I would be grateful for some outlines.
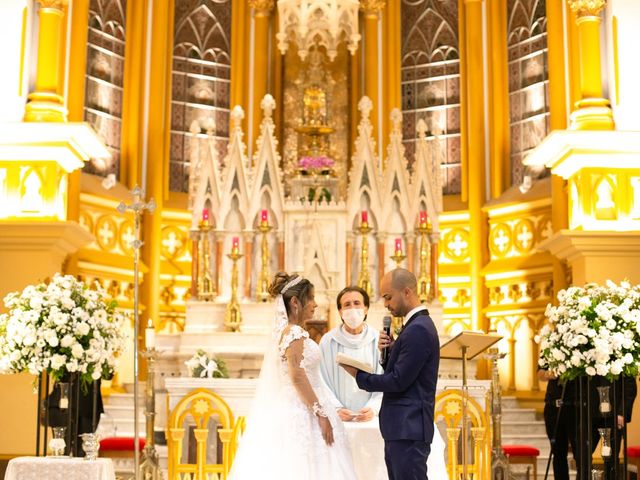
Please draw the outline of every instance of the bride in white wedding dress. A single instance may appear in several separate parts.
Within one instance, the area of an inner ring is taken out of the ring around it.
[[[312,318],[316,306],[313,285],[301,276],[290,276],[282,272],[277,274],[269,291],[276,299],[276,317],[272,340],[267,348],[252,409],[228,478],[234,480],[276,479],[281,480],[355,480],[356,476],[344,428],[334,409],[328,392],[321,379],[319,347],[302,327],[305,321]]]

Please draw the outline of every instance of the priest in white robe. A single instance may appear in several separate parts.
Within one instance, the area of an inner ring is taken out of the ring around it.
[[[380,354],[378,347],[379,332],[365,324],[369,306],[369,297],[366,291],[356,286],[345,287],[338,295],[336,303],[343,323],[328,332],[320,340],[320,347],[322,355],[321,372],[324,380],[335,398],[335,406],[341,419],[345,421],[369,421],[379,412],[382,396],[380,392],[372,393],[359,389],[353,377],[336,363],[336,354],[342,353],[372,366],[376,373],[382,373],[382,368],[379,362]]]
[[[336,354],[342,353],[374,367],[375,373],[383,373],[378,346],[379,332],[365,324],[369,306],[369,297],[366,291],[356,286],[345,287],[338,295],[336,303],[343,323],[328,332],[320,340],[320,347],[322,356],[321,367],[322,377],[335,399],[335,406],[341,419],[346,422],[360,422],[348,424],[346,429],[349,439],[358,480],[386,480],[388,476],[384,460],[384,443],[380,433],[377,418],[383,395],[379,392],[370,393],[359,389],[353,377],[336,363]],[[445,444],[435,424],[434,434],[428,459],[428,480],[440,480],[448,478],[445,461]]]

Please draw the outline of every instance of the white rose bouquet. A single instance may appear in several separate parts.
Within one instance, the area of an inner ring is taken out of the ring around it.
[[[619,286],[608,280],[605,286],[589,284],[584,287],[571,287],[558,293],[559,306],[547,305],[546,314],[549,321],[541,330],[536,339],[540,344],[541,354],[539,362],[540,367],[550,371],[563,380],[571,380],[581,376],[601,376],[613,380],[620,375],[636,377],[640,370],[640,286],[632,286],[627,282],[621,282]]]
[[[86,385],[94,380],[111,378],[114,372],[117,356],[124,350],[125,340],[122,315],[115,310],[116,302],[108,300],[105,292],[100,288],[94,291],[71,275],[64,276],[56,274],[50,282],[27,287],[21,292],[9,293],[3,301],[10,312],[0,315],[0,373],[28,372],[35,375],[45,372],[51,374],[55,380],[60,380],[65,373],[78,373],[82,384]]]
[[[185,362],[191,377],[204,378],[228,378],[228,373],[225,361],[208,354],[203,350],[199,349],[192,358]]]

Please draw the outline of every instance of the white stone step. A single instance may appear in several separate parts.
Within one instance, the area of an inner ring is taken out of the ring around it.
[[[505,435],[543,435],[546,439],[546,432],[544,423],[537,421],[511,421],[509,416],[509,420],[504,420],[503,416],[502,427],[502,435],[504,440]]]
[[[502,411],[503,418],[507,418],[512,421],[534,422],[539,420],[536,413],[535,409],[531,408],[504,408],[503,406]]]
[[[103,402],[106,408],[107,405],[112,406],[129,406],[133,408],[133,393],[112,393],[107,396],[103,396]],[[138,397],[139,401],[139,405],[144,406],[145,396],[144,392],[140,392]]]

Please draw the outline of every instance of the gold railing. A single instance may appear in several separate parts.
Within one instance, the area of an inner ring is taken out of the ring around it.
[[[441,417],[446,424],[447,442],[447,470],[449,479],[461,479],[465,470],[469,479],[489,479],[491,472],[491,444],[490,425],[487,414],[477,401],[472,398],[468,398],[466,408],[469,422],[471,423],[470,434],[472,446],[473,458],[469,459],[459,458],[460,436],[462,430],[463,394],[461,390],[451,389],[442,392],[436,396],[434,415],[436,423]],[[466,469],[463,462],[467,462]]]
[[[192,391],[179,402],[170,415],[167,431],[168,445],[168,460],[169,480],[226,480],[236,452],[239,438],[244,431],[245,421],[244,417],[239,417],[235,421],[232,411],[224,400],[214,393],[206,389],[200,388]],[[217,419],[219,428],[211,433],[218,436],[222,446],[222,463],[207,463],[206,453],[209,435],[209,422],[212,417]],[[193,431],[196,443],[196,463],[182,463],[183,453],[183,443],[187,430],[184,423],[191,419],[195,425]]]

